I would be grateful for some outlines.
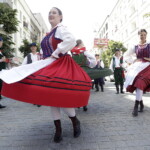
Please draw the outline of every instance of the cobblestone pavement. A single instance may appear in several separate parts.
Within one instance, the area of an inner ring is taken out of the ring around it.
[[[37,107],[34,105],[13,100],[4,97],[0,104],[7,105],[5,109],[0,109],[0,150],[150,150],[150,94],[144,94],[143,98],[145,105],[145,110],[143,113],[139,113],[139,117],[131,117],[132,110],[134,103],[134,94],[127,93],[125,94],[115,94],[115,88],[113,82],[106,82],[105,87],[105,92],[96,92],[92,89],[88,107],[88,111],[84,112],[82,108],[76,109],[77,115],[81,122],[82,133],[79,138],[73,138],[72,131],[72,126],[70,121],[67,116],[63,113],[62,117],[63,135],[63,141],[59,144],[55,144],[53,141],[54,128],[53,123],[51,116],[49,107],[41,106],[43,107]]]

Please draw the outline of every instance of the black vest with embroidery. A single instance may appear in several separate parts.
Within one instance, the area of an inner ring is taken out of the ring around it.
[[[32,63],[31,54],[28,54],[27,57],[27,64],[28,64]]]

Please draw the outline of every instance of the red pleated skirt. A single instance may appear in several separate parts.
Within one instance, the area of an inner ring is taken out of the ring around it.
[[[127,88],[127,92],[129,92],[133,93],[136,88],[138,88],[146,92],[150,92],[150,65],[144,69],[140,72],[139,73],[134,80],[132,85],[129,85]]]
[[[87,74],[69,55],[65,55],[53,62],[53,63],[31,75],[20,81],[12,84],[8,84],[4,83],[3,86],[2,91],[2,95],[3,95],[10,98],[24,102],[35,104],[48,106],[63,107],[81,107],[87,105],[89,100],[91,85],[91,80],[89,76]]]

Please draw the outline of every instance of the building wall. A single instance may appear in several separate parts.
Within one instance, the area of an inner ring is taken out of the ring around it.
[[[49,31],[45,23],[42,22],[44,22],[43,18],[40,13],[34,13],[34,17],[37,19],[40,24],[42,28],[41,35],[40,34],[41,37],[39,38],[43,38],[45,35],[45,33],[49,32]]]
[[[119,41],[124,43],[125,47],[129,48],[131,45],[139,43],[138,42],[138,34],[137,34],[139,29],[144,28],[148,31],[148,38],[147,38],[150,42],[150,22],[149,24],[150,19],[144,17],[144,14],[148,13],[150,10],[150,1],[148,0],[118,0],[117,4],[115,6],[110,14],[107,18],[102,25],[99,30],[99,34],[100,38],[106,38],[106,37],[110,40],[112,40]],[[106,28],[107,25],[107,30]]]
[[[42,23],[37,20],[37,19],[34,15],[25,1],[25,0],[1,0],[0,2],[7,3],[9,2],[9,6],[13,8],[13,9],[17,9],[18,13],[17,14],[17,18],[19,21],[18,30],[19,31],[14,34],[12,34],[13,40],[13,42],[16,44],[14,45],[15,51],[15,55],[19,57],[22,57],[22,54],[18,51],[19,47],[23,44],[23,39],[27,39],[30,42],[35,42],[40,43],[43,37],[48,31],[48,29],[44,21],[44,19]],[[43,19],[42,16],[41,15],[41,19]]]

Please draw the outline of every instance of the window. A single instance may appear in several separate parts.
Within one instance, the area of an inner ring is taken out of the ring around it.
[[[102,37],[101,33],[100,35],[100,39]]]
[[[127,20],[127,16],[125,14],[124,19],[125,24]]]
[[[129,37],[128,36],[128,30],[126,28],[125,35],[126,37],[125,38]]]
[[[106,39],[108,39],[108,33],[106,33]]]
[[[122,42],[124,37],[124,36],[122,32],[121,39],[122,37]]]
[[[142,0],[142,3],[145,3],[146,1],[147,0]]]
[[[26,39],[26,34],[27,33],[23,32],[23,38]]]
[[[122,21],[121,19],[120,23],[121,27],[123,25]]]
[[[15,33],[14,36],[14,43],[17,43],[17,33]]]
[[[22,22],[22,12],[20,10],[20,22]]]
[[[20,38],[22,38],[22,29],[20,27]]]
[[[106,30],[108,30],[108,23],[106,23]]]
[[[16,5],[17,4],[17,0],[14,0],[14,4]]]
[[[103,32],[105,35],[105,29],[104,27]]]
[[[131,25],[131,32],[135,31],[136,29],[136,23],[134,21]]]
[[[135,7],[133,5],[130,9],[130,15],[132,16],[135,12]]]

